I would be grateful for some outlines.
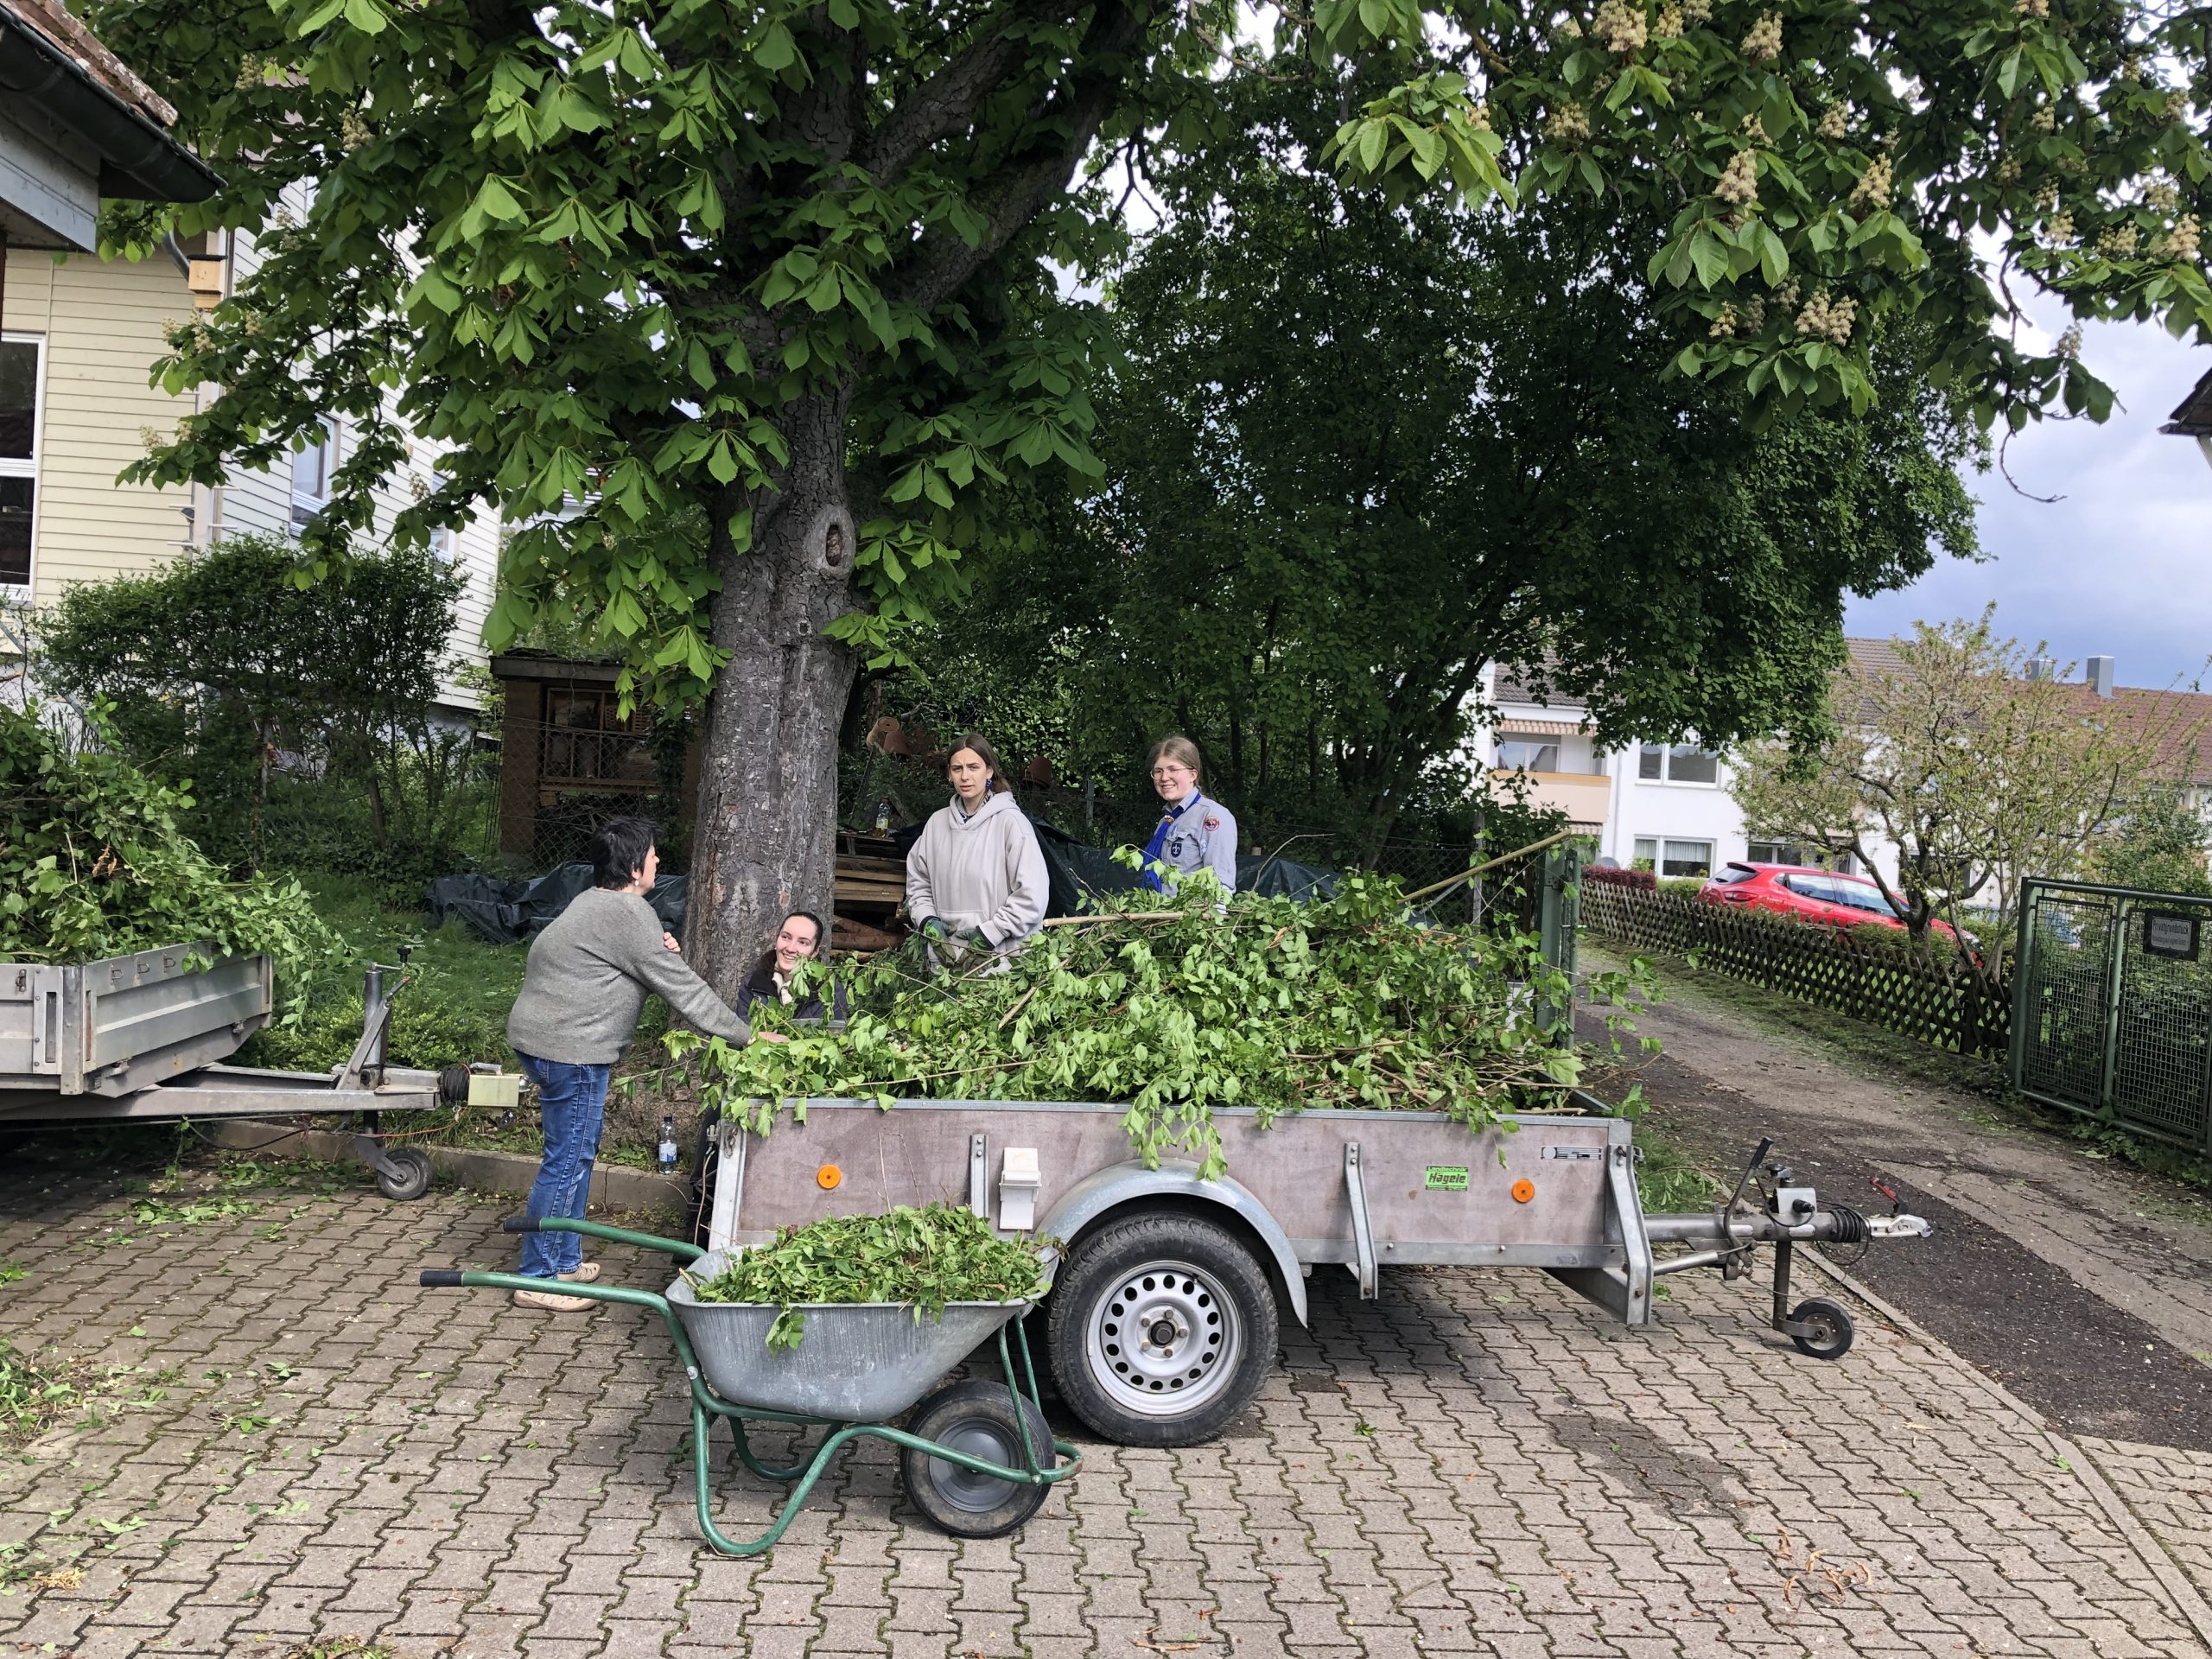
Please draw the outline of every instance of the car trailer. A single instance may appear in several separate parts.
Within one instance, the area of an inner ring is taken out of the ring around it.
[[[424,1197],[433,1174],[429,1154],[417,1147],[392,1146],[380,1130],[382,1112],[435,1109],[468,1097],[468,1068],[453,1065],[437,1072],[392,1066],[386,1060],[386,1038],[396,997],[405,986],[404,966],[371,965],[365,975],[363,1033],[346,1063],[325,1073],[264,1070],[220,1064],[271,1020],[274,1008],[273,963],[266,953],[219,958],[206,945],[174,945],[83,963],[0,963],[0,1128],[343,1113],[360,1116],[353,1147],[387,1198],[405,1201]]]
[[[1898,1211],[1872,1217],[1821,1198],[1758,1147],[1727,1202],[1702,1213],[1645,1216],[1638,1197],[1631,1124],[1585,1094],[1567,1112],[1525,1112],[1477,1132],[1437,1112],[1319,1109],[1261,1121],[1250,1109],[1214,1110],[1228,1173],[1208,1180],[1187,1160],[1148,1168],[1132,1155],[1120,1107],[1049,1103],[806,1100],[760,1136],[732,1120],[718,1125],[704,1242],[718,1252],[766,1242],[785,1226],[933,1200],[963,1202],[1001,1233],[1060,1241],[1042,1322],[1046,1363],[1063,1400],[1090,1428],[1122,1444],[1173,1447],[1211,1440],[1248,1406],[1274,1360],[1281,1318],[1310,1323],[1306,1281],[1316,1268],[1344,1268],[1371,1300],[1387,1268],[1425,1264],[1543,1270],[1631,1328],[1650,1325],[1660,1277],[1709,1267],[1732,1281],[1746,1273],[1760,1244],[1775,1248],[1771,1326],[1814,1358],[1840,1359],[1853,1339],[1849,1313],[1823,1298],[1789,1302],[1795,1248],[1928,1236],[1927,1222]]]

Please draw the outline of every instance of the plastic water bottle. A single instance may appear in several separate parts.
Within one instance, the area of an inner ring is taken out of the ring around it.
[[[661,1124],[661,1136],[658,1151],[658,1160],[660,1172],[664,1174],[672,1174],[675,1171],[678,1156],[674,1119],[671,1115],[664,1116]]]
[[[891,801],[887,798],[880,800],[876,810],[874,823],[874,832],[878,835],[887,834],[890,829],[893,810]]]

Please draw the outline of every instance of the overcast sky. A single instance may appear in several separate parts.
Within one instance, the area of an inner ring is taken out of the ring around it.
[[[2050,505],[2016,494],[1996,469],[1967,480],[1980,503],[1978,526],[1986,563],[1946,560],[1908,590],[1847,604],[1846,630],[1857,636],[1909,632],[1911,622],[1974,615],[1994,599],[1999,631],[2030,644],[2044,639],[2061,663],[2113,654],[2120,684],[2154,687],[2203,677],[2212,649],[2212,468],[2194,441],[2160,434],[2158,428],[2212,363],[2212,349],[2184,346],[2155,326],[2092,325],[2084,340],[2084,359],[2115,388],[2122,407],[2102,427],[2082,421],[2034,424],[2012,442],[2006,464],[2023,491],[2064,498]]]

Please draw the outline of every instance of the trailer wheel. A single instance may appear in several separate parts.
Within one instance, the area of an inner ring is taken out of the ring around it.
[[[393,1201],[413,1202],[427,1195],[432,1182],[433,1169],[429,1154],[416,1147],[387,1149],[384,1155],[397,1174],[378,1173],[378,1184],[382,1195]]]
[[[1178,1213],[1135,1214],[1109,1224],[1076,1245],[1051,1295],[1047,1345],[1052,1370],[1065,1403],[1092,1430],[1120,1444],[1160,1447],[1196,1445],[1215,1438],[1248,1406],[1260,1387],[1278,1346],[1279,1315],[1265,1272],[1242,1241],[1226,1229],[1202,1217]]]
[[[1004,1383],[972,1378],[947,1387],[921,1403],[908,1423],[910,1433],[1012,1470],[1023,1467],[1022,1430],[1014,1415],[1018,1408],[1040,1470],[1052,1469],[1057,1459],[1049,1426],[1034,1404],[1013,1394]],[[900,1478],[909,1497],[933,1525],[956,1537],[988,1539],[1016,1530],[1042,1506],[1050,1488],[1011,1481],[975,1471],[913,1448],[900,1449]]]
[[[1792,1334],[1792,1341],[1801,1352],[1817,1359],[1839,1360],[1852,1346],[1855,1333],[1853,1324],[1846,1309],[1832,1300],[1816,1298],[1800,1302],[1791,1312],[1790,1322],[1809,1327],[1806,1334]]]

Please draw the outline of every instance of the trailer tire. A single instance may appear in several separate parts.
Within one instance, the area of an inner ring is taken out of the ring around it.
[[[1109,1440],[1133,1446],[1168,1447],[1202,1444],[1219,1435],[1255,1397],[1277,1351],[1280,1318],[1266,1273],[1242,1239],[1220,1224],[1190,1214],[1151,1212],[1114,1219],[1077,1243],[1053,1287],[1047,1330],[1049,1364],[1063,1402],[1089,1427]]]
[[[385,1160],[397,1172],[397,1176],[379,1172],[378,1177],[378,1190],[386,1198],[399,1202],[414,1202],[426,1196],[431,1185],[434,1168],[429,1154],[420,1148],[404,1147],[385,1151]]]

